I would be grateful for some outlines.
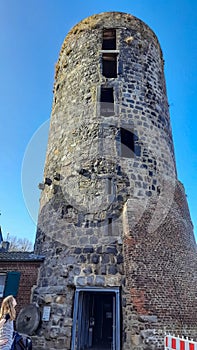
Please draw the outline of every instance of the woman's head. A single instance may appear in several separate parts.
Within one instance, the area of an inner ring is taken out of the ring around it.
[[[0,314],[0,319],[5,316],[4,315],[8,314],[10,315],[10,319],[13,320],[15,319],[16,315],[15,307],[17,304],[16,299],[11,295],[10,295],[5,298],[4,299],[1,305]]]

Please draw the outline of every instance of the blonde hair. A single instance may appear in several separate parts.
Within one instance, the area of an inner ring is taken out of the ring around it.
[[[6,314],[9,314],[11,320],[14,320],[16,317],[16,313],[15,309],[13,305],[14,298],[13,295],[10,295],[5,298],[4,299],[1,305],[0,314],[0,319],[4,318]]]

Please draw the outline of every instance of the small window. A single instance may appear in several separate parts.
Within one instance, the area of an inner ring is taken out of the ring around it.
[[[107,189],[108,195],[111,195],[113,191],[112,190],[112,178],[108,178],[107,181]]]
[[[90,222],[91,221],[87,220],[85,222],[85,228],[89,228],[90,226]]]
[[[127,158],[131,158],[135,156],[133,155],[140,156],[140,151],[139,146],[135,147],[135,142],[138,138],[137,137],[134,133],[129,130],[122,128],[120,129],[121,147],[121,156]]]
[[[113,29],[104,29],[103,32],[103,38],[102,49],[105,50],[115,50],[116,48],[116,31]]]
[[[6,278],[6,274],[0,274],[0,297],[3,297],[4,295],[5,284]]]
[[[15,297],[17,296],[19,285],[20,278],[21,272],[11,271],[7,273],[6,278],[4,291],[4,295],[3,296],[5,297],[9,295],[13,295]]]
[[[108,218],[108,234],[111,235],[112,235],[112,218]]]
[[[110,116],[114,115],[114,103],[113,88],[107,88],[101,87],[101,96],[100,100],[101,104],[100,112],[102,116]]]
[[[110,78],[117,77],[117,54],[115,53],[103,53],[102,58],[102,63],[103,65],[102,70],[103,68],[102,74],[106,77]]]

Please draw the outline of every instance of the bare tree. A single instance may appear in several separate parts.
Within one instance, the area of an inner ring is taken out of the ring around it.
[[[8,233],[7,235],[7,239],[6,239],[9,243],[9,251],[23,251],[21,252],[28,251],[33,251],[33,243],[29,240],[26,238],[19,238],[16,236],[10,236]]]

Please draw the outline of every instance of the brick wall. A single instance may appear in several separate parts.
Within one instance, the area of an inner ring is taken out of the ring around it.
[[[151,341],[154,339],[158,347],[162,346],[158,339],[162,339],[164,335],[165,331],[184,336],[189,336],[196,340],[197,309],[196,290],[197,281],[196,274],[197,253],[191,220],[183,187],[178,181],[174,193],[174,199],[165,220],[151,232],[148,231],[150,220],[154,213],[155,207],[151,201],[144,212],[140,220],[133,229],[132,214],[132,208],[128,205],[127,209],[128,221],[124,239],[124,256],[127,286],[127,304],[131,305],[124,320],[127,331],[127,343],[132,345],[133,350],[136,344],[136,335],[132,337],[132,333],[135,328],[138,339],[138,345],[142,343],[144,338],[151,349]]]
[[[17,308],[16,306],[17,315],[21,308],[22,308],[26,305],[27,305],[31,302],[32,288],[36,285],[37,281],[38,273],[38,269],[41,263],[42,262],[34,261],[1,261],[0,264],[0,273],[6,273],[10,271],[16,271],[21,273],[18,294],[16,298],[17,302]],[[2,300],[2,298],[0,298],[0,303]]]

